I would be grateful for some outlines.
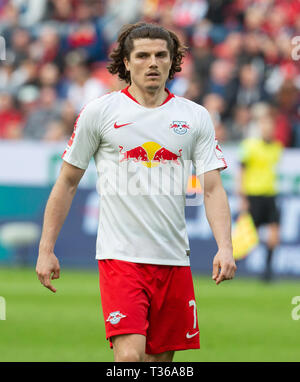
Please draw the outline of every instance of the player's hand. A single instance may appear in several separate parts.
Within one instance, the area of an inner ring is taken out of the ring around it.
[[[213,262],[213,268],[212,279],[216,281],[216,285],[220,284],[221,282],[225,280],[229,280],[233,278],[237,269],[232,253],[232,250],[222,250],[220,249],[215,256]]]
[[[60,267],[59,262],[57,258],[54,253],[44,253],[40,251],[38,258],[36,267],[36,271],[38,278],[42,285],[43,285],[50,290],[55,293],[56,292],[56,288],[51,284],[51,280],[58,279],[60,276]]]

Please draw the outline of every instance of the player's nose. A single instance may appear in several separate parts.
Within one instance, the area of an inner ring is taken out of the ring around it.
[[[156,68],[158,67],[157,63],[157,59],[155,55],[151,55],[149,67],[152,68]]]

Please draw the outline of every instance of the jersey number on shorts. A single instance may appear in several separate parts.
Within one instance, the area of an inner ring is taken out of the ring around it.
[[[196,304],[195,300],[190,300],[189,303],[189,307],[193,306],[194,321],[193,328],[194,329],[196,329],[197,317],[196,308]]]

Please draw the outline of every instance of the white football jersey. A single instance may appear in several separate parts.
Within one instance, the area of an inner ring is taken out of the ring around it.
[[[138,103],[130,94],[127,87],[121,91],[113,92],[96,99],[87,104],[78,116],[72,136],[63,155],[64,161],[85,170],[93,156],[98,174],[97,188],[100,194],[100,211],[96,250],[96,259],[117,259],[139,263],[190,266],[189,245],[185,219],[186,189],[192,162],[198,175],[216,169],[227,167],[221,150],[216,140],[213,124],[207,110],[201,106],[184,98],[175,96],[169,92],[163,104],[155,108],[147,108]]]

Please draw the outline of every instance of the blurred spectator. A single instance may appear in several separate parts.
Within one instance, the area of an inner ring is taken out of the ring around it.
[[[42,26],[42,27],[38,33],[37,39],[31,44],[29,52],[31,59],[38,63],[39,67],[48,62],[54,62],[61,70],[63,67],[63,60],[62,49],[61,45],[60,36],[57,30],[54,26],[48,25],[47,24]]]
[[[128,23],[133,23],[139,20],[140,18],[144,1],[136,0],[118,1],[120,0],[106,0],[105,3],[105,11],[104,16],[102,22],[103,22],[104,30],[105,37],[109,44],[114,43],[117,37],[118,32],[121,26]],[[157,1],[155,0],[155,4]]]
[[[243,41],[242,34],[239,32],[233,32],[229,34],[228,35],[224,41],[216,46],[214,49],[214,53],[217,58],[227,60],[231,62],[235,65],[238,64],[239,55],[241,54]]]
[[[43,112],[48,115],[60,115],[58,120],[63,122],[69,132],[76,116],[87,102],[108,92],[120,89],[126,85],[106,71],[109,50],[114,46],[118,31],[123,24],[139,21],[155,22],[175,32],[189,48],[181,71],[168,85],[171,91],[208,107],[214,121],[220,140],[227,141],[257,136],[257,124],[254,119],[254,110],[263,110],[262,102],[271,105],[275,123],[275,138],[286,147],[300,147],[299,107],[300,71],[299,61],[292,60],[292,37],[300,34],[300,0],[236,0],[17,0],[0,0],[0,35],[5,39],[6,51],[6,60],[0,61],[0,93],[10,93],[18,106],[13,106],[21,115],[21,120],[29,123],[33,117],[39,119],[41,101],[37,102],[39,91],[51,87],[55,95],[52,106],[48,105]],[[21,137],[23,131],[16,122],[10,122],[12,134],[6,133],[6,138]],[[42,133],[34,135],[36,139],[43,139],[47,124],[43,124]],[[31,136],[30,129],[25,129],[26,139]],[[52,129],[58,134],[59,128]]]
[[[104,38],[101,24],[96,19],[94,12],[93,2],[85,1],[79,1],[75,10],[75,20],[70,25],[67,38],[67,49],[70,50],[78,49],[88,63],[96,61],[102,61],[107,58],[106,51],[106,42]]]
[[[39,76],[39,81],[41,86],[56,86],[59,80],[59,75],[60,75],[58,67],[53,63],[51,62],[44,65],[43,65],[40,71]]]
[[[193,76],[190,80],[190,81],[187,85],[186,91],[184,93],[184,97],[197,103],[201,104],[202,96],[202,90],[201,81],[200,81],[195,77]]]
[[[26,29],[18,28],[13,31],[13,32],[11,36],[11,43],[10,41],[11,49],[14,59],[14,65],[18,66],[19,65],[28,57],[28,52],[30,44],[30,35],[29,33]]]
[[[228,133],[225,125],[222,121],[222,117],[221,117],[224,112],[225,108],[225,101],[223,97],[217,94],[212,93],[206,95],[203,100],[203,105],[209,112],[214,124],[215,130],[216,139],[221,143],[226,141],[228,137]]]
[[[184,96],[188,90],[190,84],[194,75],[194,69],[192,59],[190,55],[186,53],[181,69],[182,69],[168,85],[170,91],[180,96]]]
[[[263,36],[256,31],[252,32],[244,33],[242,39],[242,44],[239,57],[240,64],[250,64],[254,65],[259,72],[261,77],[264,73],[265,64],[264,59],[264,55],[262,50],[263,40]]]
[[[107,92],[105,88],[99,80],[89,76],[89,69],[87,65],[83,62],[74,63],[71,59],[73,57],[69,57],[69,63],[66,68],[68,77],[70,81],[70,85],[67,92],[67,97],[75,109],[77,113],[91,100],[95,98],[99,97]]]
[[[275,132],[275,136],[283,143],[283,145],[287,147],[292,145],[294,147],[300,147],[300,98],[299,91],[294,84],[292,80],[289,80],[284,83],[277,94],[275,101],[276,109],[277,127]]]
[[[126,87],[127,85],[124,81],[120,80],[118,76],[115,76],[109,73],[106,67],[107,63],[97,65],[97,67],[93,69],[92,74],[93,78],[98,79],[107,90],[108,92],[117,91],[122,89]]]
[[[200,23],[194,28],[193,35],[191,36],[193,44],[192,53],[193,58],[194,62],[195,71],[198,77],[201,82],[204,89],[206,89],[208,85],[209,76],[211,65],[215,59],[215,57],[212,51],[212,41],[209,39],[207,29],[209,28],[206,21]]]
[[[77,0],[51,0],[50,5],[50,9],[51,9],[50,13],[52,17],[51,16],[52,19],[64,22],[72,21],[74,17],[74,13],[78,2]]]
[[[39,99],[38,105],[38,109],[30,113],[26,122],[24,130],[24,137],[31,139],[42,139],[45,134],[47,125],[54,120],[59,119],[59,110],[58,105],[56,99],[56,93],[54,88],[50,87],[45,87],[41,89]]]
[[[15,101],[12,95],[8,93],[2,93],[0,96],[0,139],[17,139],[21,138],[22,134],[22,123],[23,117],[21,112],[16,108]]]
[[[265,93],[263,89],[263,83],[259,79],[258,71],[252,64],[246,64],[241,67],[239,75],[239,83],[236,94],[236,105],[242,105],[250,107],[255,103],[264,100],[266,97]]]
[[[251,115],[250,110],[247,106],[241,105],[234,107],[233,113],[233,117],[232,119],[228,121],[227,126],[228,137],[230,141],[239,141],[243,139],[244,139],[250,135],[250,129]]]
[[[63,121],[58,119],[57,120],[53,120],[48,123],[45,127],[45,133],[43,137],[43,140],[48,142],[55,141],[66,141],[69,137],[70,136],[68,133],[67,128]]]
[[[229,0],[212,0],[208,1],[209,8],[208,9],[206,16],[208,20],[217,25],[223,24],[225,17],[225,13],[227,5],[232,1]]]
[[[208,5],[206,0],[176,0],[173,9],[173,16],[174,24],[179,27],[184,28],[190,27],[194,25],[202,19],[205,15],[207,13]]]
[[[36,80],[37,72],[37,65],[31,60],[27,59],[22,61],[22,62],[18,67],[9,62],[5,63],[0,69],[0,90],[10,92],[16,95],[22,86],[26,84],[35,84]]]
[[[44,18],[47,7],[47,0],[12,0],[12,2],[17,9],[19,13],[19,17],[18,22],[23,27],[32,27]]]
[[[40,87],[47,86],[54,87],[56,91],[58,99],[59,98],[65,99],[67,96],[68,85],[68,81],[62,76],[60,71],[58,67],[55,63],[50,62],[43,65],[40,70],[38,79]]]
[[[245,10],[244,21],[245,29],[249,32],[253,32],[261,29],[265,21],[265,16],[264,11],[261,6],[256,5],[258,4],[253,4],[253,5],[249,7]]]
[[[205,93],[214,93],[218,95],[223,98],[224,104],[224,114],[226,115],[230,112],[234,102],[236,93],[236,82],[234,78],[234,68],[231,62],[227,60],[218,59],[213,62],[211,66],[209,79],[207,87]]]
[[[214,93],[208,93],[203,99],[203,106],[208,110],[211,115],[217,119],[221,119],[222,114],[224,113],[225,107],[225,100],[221,95]]]
[[[74,127],[75,122],[78,114],[70,101],[67,100],[62,103],[61,108],[61,113],[60,117],[65,126],[66,133],[69,137],[72,134]]]
[[[2,11],[0,15],[0,21],[1,19],[0,27],[0,31],[2,36],[7,37],[7,33],[12,29],[19,26],[19,11],[18,9],[11,1],[7,0],[2,5]]]
[[[38,103],[40,92],[39,88],[37,86],[31,85],[26,85],[22,87],[21,87],[18,93],[17,98],[17,102],[18,100],[20,110],[25,120],[28,118],[29,114],[33,113],[37,108],[38,107]]]

